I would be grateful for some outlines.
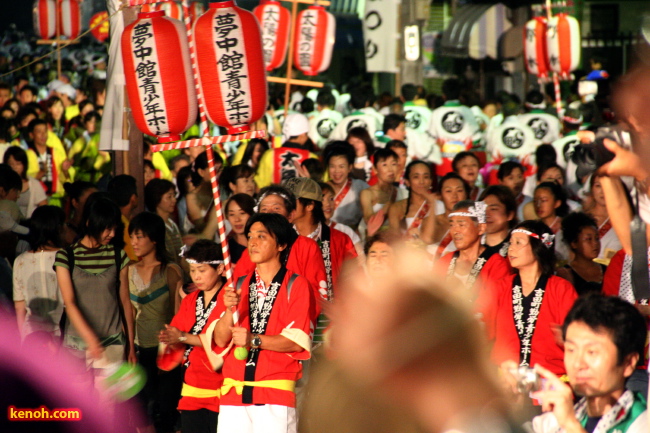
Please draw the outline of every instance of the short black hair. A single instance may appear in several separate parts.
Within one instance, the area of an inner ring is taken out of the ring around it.
[[[521,113],[521,105],[513,100],[509,100],[504,103],[502,107],[503,116],[505,117],[517,115]]]
[[[27,173],[29,168],[27,154],[21,147],[17,146],[9,146],[6,150],[3,157],[3,162],[8,165],[9,161],[9,158],[12,158],[23,165],[24,169],[21,175],[20,175],[23,180],[27,180]]]
[[[570,248],[572,243],[578,240],[579,235],[585,227],[594,227],[598,232],[598,227],[596,222],[593,217],[583,212],[571,212],[562,220],[561,224],[563,236],[563,240]]]
[[[398,140],[392,140],[387,143],[386,142],[385,149],[391,150],[400,148],[403,149],[408,149],[408,147],[404,141]]]
[[[541,221],[537,220],[526,220],[516,225],[514,229],[523,229],[531,232],[539,236],[539,239],[531,236],[529,236],[529,240],[533,254],[543,274],[548,276],[553,275],[555,268],[555,263],[556,259],[555,255],[554,242],[549,248],[544,244],[541,239],[544,234],[552,235],[553,233],[549,227]]]
[[[538,174],[544,169],[542,168],[551,165],[555,165],[557,158],[557,153],[555,149],[552,145],[548,144],[541,144],[536,148],[535,153],[535,162],[538,168]]]
[[[473,152],[469,151],[463,151],[456,154],[456,155],[453,159],[452,164],[452,168],[454,172],[458,172],[457,164],[462,160],[468,157],[474,158],[477,162],[480,169],[481,163],[481,162],[477,155]]]
[[[383,127],[382,129],[385,135],[389,130],[393,130],[399,127],[400,123],[406,123],[406,117],[400,114],[392,113],[384,116]]]
[[[18,93],[19,95],[26,91],[26,90],[31,92],[33,94],[31,95],[37,96],[38,94],[38,89],[34,86],[28,84],[28,85],[23,86],[19,91]]]
[[[336,103],[336,100],[330,89],[323,89],[318,92],[316,100],[317,104],[323,107],[334,107]]]
[[[353,165],[355,161],[356,155],[355,151],[353,146],[347,142],[343,141],[334,141],[327,144],[323,151],[324,161],[325,166],[328,166],[331,159],[336,156],[341,156],[345,157],[349,165]]]
[[[155,243],[155,254],[156,258],[161,264],[161,268],[164,268],[168,261],[165,241],[166,227],[162,217],[153,212],[146,212],[140,213],[130,220],[128,228],[129,236],[138,231],[151,240],[150,241]]]
[[[100,192],[95,192],[89,196],[84,208],[81,227],[82,233],[96,240],[100,240],[102,232],[107,229],[115,229],[115,234],[114,241],[123,241],[123,226],[121,218],[122,215],[117,204],[104,193]]]
[[[645,345],[647,334],[647,327],[645,319],[633,305],[615,296],[607,296],[597,293],[593,293],[588,295],[578,298],[564,320],[562,330],[564,339],[566,339],[567,329],[573,322],[582,322],[595,332],[607,332],[612,338],[613,342],[617,349],[618,366],[622,364],[628,355],[638,353],[640,360],[644,358]]]
[[[63,248],[62,231],[65,221],[65,213],[60,207],[49,205],[44,205],[36,208],[32,214],[29,223],[30,232],[28,238],[31,249],[35,251],[44,246],[50,246],[58,248]]]
[[[461,91],[461,87],[459,79],[451,78],[444,81],[442,85],[442,92],[447,100],[455,100],[459,99]]]
[[[399,242],[399,237],[389,231],[381,231],[376,234],[372,236],[367,239],[364,245],[364,254],[367,256],[371,247],[376,243],[384,243],[394,248]]]
[[[365,108],[368,102],[368,97],[367,93],[362,87],[357,87],[350,90],[350,96],[349,105],[354,109],[360,109]]]
[[[563,168],[554,162],[550,162],[552,163],[538,164],[538,170],[536,174],[536,177],[539,182],[541,180],[543,175],[549,170],[554,168],[558,170],[559,170],[562,175],[562,178],[565,179],[565,173]]]
[[[114,177],[108,184],[107,191],[116,204],[121,208],[127,205],[133,195],[137,195],[137,186],[136,179],[130,175],[122,174]]]
[[[170,170],[174,170],[176,165],[179,161],[186,161],[189,165],[191,161],[189,156],[185,154],[179,154],[172,158],[171,159],[168,164]]]
[[[312,217],[314,225],[319,223],[326,224],[326,219],[323,210],[323,205],[322,201],[318,201],[310,199],[300,197],[296,199],[301,203],[303,207],[313,204]]]
[[[188,177],[192,183],[195,184],[193,178],[194,174],[190,166],[185,166],[178,171],[177,176],[177,186],[179,193],[179,199],[184,197],[188,194],[186,183],[185,185],[185,181]]]
[[[252,225],[259,222],[264,226],[275,240],[278,246],[287,246],[280,254],[280,263],[285,264],[288,257],[290,248],[297,237],[292,225],[287,219],[280,215],[268,213],[257,213],[249,218],[245,227],[245,234],[247,238],[250,232]]]
[[[232,166],[225,168],[219,177],[219,186],[229,194],[233,192],[230,186],[230,183],[236,184],[237,179],[243,178],[247,178],[255,174],[255,169],[248,165],[240,164]]]
[[[484,201],[489,196],[495,196],[505,207],[506,214],[514,213],[513,219],[509,221],[509,228],[511,229],[518,223],[517,216],[517,210],[518,206],[514,194],[510,188],[502,185],[491,185],[481,192],[479,199],[480,201]]]
[[[184,253],[183,257],[187,259],[192,259],[198,262],[223,261],[223,254],[220,246],[213,241],[205,239],[199,239]],[[218,268],[219,264],[208,264],[214,269]]]
[[[228,208],[233,201],[246,213],[250,216],[255,213],[255,201],[252,197],[247,194],[243,193],[238,193],[231,196],[227,201],[224,207],[224,212],[227,218]]]
[[[154,178],[146,184],[144,192],[144,199],[145,207],[150,211],[155,213],[157,207],[162,199],[163,196],[170,191],[176,191],[175,185],[170,181],[164,179]]]
[[[461,181],[467,197],[469,198],[471,193],[471,189],[468,183],[461,177],[456,173],[452,171],[443,176],[440,180],[438,184],[438,193],[441,193],[445,183],[451,179],[456,179]]]
[[[0,164],[0,186],[6,194],[11,190],[15,189],[16,190],[21,191],[23,186],[21,177],[7,164]]]
[[[27,132],[31,134],[37,126],[42,125],[46,125],[47,127],[47,123],[44,119],[35,118],[29,122],[27,129]]]
[[[376,168],[377,167],[379,163],[392,157],[393,158],[397,161],[399,159],[397,154],[392,150],[387,148],[379,148],[381,149],[377,149],[373,156],[373,164]]]
[[[69,182],[64,183],[63,185],[66,195],[69,200],[75,200],[79,201],[84,192],[89,189],[96,188],[96,185],[90,182],[78,180],[71,183]]]
[[[404,101],[413,101],[418,95],[418,89],[414,84],[410,83],[406,83],[401,86],[401,96],[403,97]]]
[[[542,103],[543,101],[544,103],[544,95],[538,90],[531,90],[526,94],[525,101],[528,103],[537,105]]]
[[[497,179],[502,180],[508,176],[516,169],[521,169],[522,175],[525,173],[525,169],[522,164],[516,161],[507,161],[501,164],[500,164],[499,168],[497,172]]]
[[[273,184],[263,188],[259,191],[258,205],[261,205],[262,199],[269,195],[277,195],[284,199],[283,200],[285,208],[289,214],[296,209],[296,199],[294,194],[286,188],[280,185]]]

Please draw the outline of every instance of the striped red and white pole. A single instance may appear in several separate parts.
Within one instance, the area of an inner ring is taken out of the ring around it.
[[[70,39],[75,39],[80,35],[82,26],[81,21],[82,16],[79,1],[77,0],[62,0],[60,4],[60,33]]]
[[[181,149],[202,146],[209,146],[215,144],[245,140],[256,138],[263,138],[267,135],[265,131],[260,130],[258,131],[250,131],[245,133],[233,135],[227,135],[215,137],[204,136],[204,137],[195,139],[182,141],[159,144],[154,145],[151,147],[153,152]]]
[[[56,0],[35,0],[33,8],[33,20],[34,30],[37,36],[42,39],[48,40],[56,36],[57,16],[57,5]]]

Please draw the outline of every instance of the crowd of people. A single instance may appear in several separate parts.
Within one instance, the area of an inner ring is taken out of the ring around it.
[[[99,73],[75,89],[68,76],[37,84],[29,75],[0,83],[0,281],[4,308],[15,314],[23,344],[60,346],[88,369],[93,386],[100,386],[109,366],[125,361],[141,365],[148,378],[136,401],[147,416],[137,429],[159,433],[333,431],[315,405],[340,378],[323,382],[319,359],[340,361],[341,374],[356,376],[365,392],[380,390],[426,425],[427,413],[423,403],[439,407],[430,414],[431,424],[420,431],[445,431],[442,395],[451,407],[465,400],[467,412],[491,403],[494,417],[507,420],[508,431],[519,431],[504,402],[525,398],[537,412],[553,412],[534,419],[533,431],[647,432],[647,299],[638,297],[632,278],[632,238],[629,226],[634,214],[630,191],[645,193],[636,174],[608,171],[607,167],[585,173],[572,155],[583,144],[593,142],[594,130],[615,120],[602,115],[610,112],[595,95],[565,95],[560,117],[551,92],[531,90],[523,97],[501,91],[494,99],[481,102],[459,79],[446,79],[441,95],[427,94],[421,85],[403,84],[401,94],[376,96],[370,86],[358,86],[341,95],[336,89],[295,90],[287,109],[272,98],[268,112],[250,129],[266,131],[267,137],[214,147],[229,253],[221,248],[208,157],[203,147],[151,153],[155,137],[144,137],[143,180],[113,172],[110,153],[98,148],[105,82]],[[522,393],[522,376],[533,373],[544,378],[543,386]],[[476,346],[466,353],[462,343],[487,345],[491,365],[478,360],[483,355]],[[399,261],[416,250],[421,263],[410,275],[403,272],[414,265]],[[461,375],[438,352],[448,352],[465,369]],[[319,403],[334,415],[343,409],[332,401]],[[417,378],[440,382],[427,390]],[[195,124],[183,138],[192,138],[199,132]],[[484,388],[471,395],[472,380]],[[144,182],[144,197],[138,196],[137,185]],[[93,65],[98,71],[105,67],[99,58]],[[491,381],[501,371],[499,387]]]

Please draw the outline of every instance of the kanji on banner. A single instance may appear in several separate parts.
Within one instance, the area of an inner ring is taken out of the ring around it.
[[[290,12],[285,8],[281,6],[280,2],[273,0],[264,1],[253,11],[259,22],[262,32],[262,43],[265,66],[267,71],[271,71],[281,66],[285,60],[289,42]]]
[[[535,75],[539,78],[544,79],[548,77],[549,71],[547,49],[547,19],[543,17],[539,16],[527,22],[524,28],[524,57],[526,68],[528,72]]]
[[[189,48],[185,28],[180,21],[165,17],[164,11],[138,13],[138,19],[124,29],[121,42],[128,97],[136,125],[143,133],[158,137],[159,142],[176,141],[196,121],[197,111],[197,100],[190,61]]]
[[[194,27],[200,86],[205,102],[206,114],[214,124],[228,128],[228,135],[249,130],[249,126],[264,115],[267,104],[267,87],[260,29],[257,20],[253,14],[236,6],[234,1],[212,2],[208,11],[197,20]]]
[[[326,11],[322,6],[315,5],[309,7],[298,14],[296,31],[297,35],[294,42],[294,66],[308,76],[314,76],[326,70],[330,64],[335,38],[335,34],[336,24],[334,16]]]
[[[578,67],[580,63],[581,47],[580,30],[578,21],[573,17],[564,13],[561,13],[549,19],[547,31],[547,46],[549,63],[550,69],[559,74],[560,79],[566,80],[570,78],[570,73]]]
[[[365,46],[366,68],[367,72],[387,72],[394,73],[399,71],[396,60],[397,52],[397,43],[399,39],[398,22],[400,14],[400,0],[374,0],[365,2],[365,11],[363,21],[364,40]]]
[[[38,37],[46,40],[56,36],[57,14],[57,5],[56,0],[34,0],[33,17],[34,30]]]
[[[70,39],[75,39],[81,34],[81,22],[82,14],[80,8],[79,0],[62,0],[60,3],[60,33]]]

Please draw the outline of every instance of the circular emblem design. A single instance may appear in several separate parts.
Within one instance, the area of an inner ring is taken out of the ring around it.
[[[450,133],[457,133],[463,129],[464,123],[464,118],[460,112],[456,111],[450,111],[443,116],[442,121],[442,126],[444,130]]]
[[[417,129],[421,126],[422,122],[422,117],[420,113],[414,110],[409,110],[405,112],[406,122],[406,126],[412,129]]]
[[[528,122],[528,126],[533,130],[536,138],[541,139],[548,133],[549,129],[549,125],[544,119],[540,118],[533,118]]]
[[[332,119],[328,118],[324,118],[319,120],[316,127],[319,135],[324,139],[328,139],[336,124]]]
[[[354,128],[359,127],[363,128],[367,130],[368,126],[366,122],[362,119],[353,119],[348,123],[346,131],[349,131]]]
[[[502,143],[507,147],[511,149],[517,149],[523,146],[525,139],[525,134],[521,129],[513,127],[505,129],[502,135]]]

